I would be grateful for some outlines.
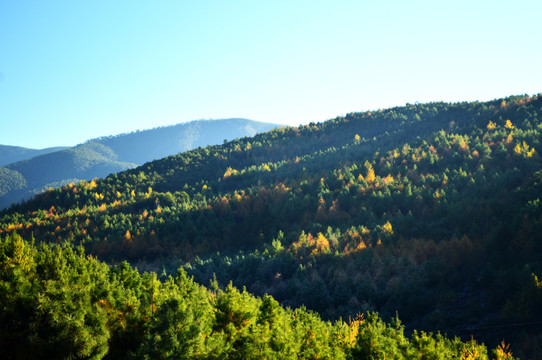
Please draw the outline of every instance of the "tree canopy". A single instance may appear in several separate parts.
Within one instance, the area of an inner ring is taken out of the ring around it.
[[[542,191],[541,141],[542,121],[542,96],[515,96],[487,102],[418,104],[370,112],[354,113],[322,123],[276,129],[266,133],[178,154],[100,180],[79,182],[52,189],[0,213],[0,235],[19,234],[40,244],[69,244],[83,247],[88,254],[116,265],[125,260],[143,269],[175,276],[180,267],[199,284],[207,285],[212,280],[217,289],[240,288],[265,299],[266,293],[285,307],[310,309],[327,321],[354,318],[360,313],[366,314],[365,324],[372,323],[368,314],[378,311],[383,333],[394,327],[397,312],[408,334],[442,331],[467,341],[472,336],[496,348],[504,337],[515,353],[532,358],[542,346],[542,320],[539,278],[542,273],[542,209],[539,202]]]

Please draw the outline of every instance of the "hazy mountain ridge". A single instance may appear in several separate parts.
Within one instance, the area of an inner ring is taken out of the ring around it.
[[[32,149],[21,147],[16,146],[0,145],[0,166],[2,166],[16,162],[32,158],[33,157],[45,154],[62,150],[67,149],[67,147],[53,147],[42,149]]]
[[[112,149],[121,161],[132,162],[140,165],[146,162],[158,159],[202,146],[221,144],[223,141],[248,136],[253,136],[257,133],[269,130],[278,126],[277,124],[258,122],[246,119],[233,118],[235,119],[211,120],[199,120],[170,126],[162,127],[125,134],[111,136],[90,140],[104,145]],[[145,147],[141,147],[136,144],[145,144]]]
[[[130,133],[93,139],[71,148],[55,151],[56,147],[39,151],[21,148],[5,147],[2,154],[10,152],[14,153],[19,152],[21,157],[33,154],[42,154],[27,159],[5,165],[0,177],[0,208],[27,198],[53,185],[58,186],[74,181],[105,177],[109,174],[126,170],[156,159],[188,150],[195,147],[221,143],[226,139],[230,139],[253,135],[260,131],[265,131],[277,126],[277,124],[263,123],[245,119],[226,119],[222,120],[203,120]]]

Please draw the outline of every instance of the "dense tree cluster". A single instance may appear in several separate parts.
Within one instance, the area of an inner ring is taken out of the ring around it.
[[[404,329],[398,321],[386,325],[376,314],[370,314],[366,320],[360,317],[350,322],[324,322],[315,314],[302,308],[294,310],[282,308],[271,296],[257,298],[230,285],[223,289],[212,287],[210,291],[197,284],[180,269],[175,277],[170,276],[158,279],[156,273],[139,273],[125,262],[117,266],[110,267],[85,254],[83,249],[74,250],[70,245],[33,245],[14,233],[0,240],[0,343],[3,358],[12,359],[44,358],[53,359],[77,358],[82,359],[345,359],[349,358],[376,359],[392,357],[396,359],[411,358],[423,353],[427,359],[487,359],[487,349],[474,341],[462,342],[457,338],[449,339],[438,334],[416,333],[410,339],[404,335]]]
[[[25,203],[14,206],[0,214],[0,233],[19,233],[40,243],[70,243],[83,246],[92,255],[114,263],[124,260],[174,275],[179,265],[199,282],[206,285],[215,273],[217,283],[225,289],[230,282],[260,296],[271,294],[282,304],[297,308],[303,305],[330,320],[353,317],[359,312],[377,311],[390,322],[398,311],[409,332],[416,328],[437,332],[438,328],[467,339],[471,335],[497,345],[505,336],[522,353],[532,357],[542,345],[541,287],[538,278],[542,273],[542,209],[539,202],[542,191],[541,141],[542,121],[542,96],[517,96],[488,102],[419,104],[373,112],[354,113],[319,124],[278,129],[252,137],[182,153],[95,181],[74,183],[46,192]]]

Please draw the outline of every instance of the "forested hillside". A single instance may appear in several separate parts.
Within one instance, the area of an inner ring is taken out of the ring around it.
[[[355,318],[357,314],[377,311],[387,321],[399,316],[409,333],[417,329],[482,340],[494,348],[504,338],[522,358],[538,358],[542,350],[542,234],[542,168],[541,164],[542,96],[516,96],[489,102],[419,104],[371,112],[354,113],[319,124],[280,129],[216,146],[196,149],[95,181],[74,183],[47,192],[0,213],[1,234],[17,233],[38,243],[69,243],[82,246],[95,257],[116,264],[123,260],[172,275],[180,267],[199,282],[227,290],[229,282],[258,296],[271,295],[282,304],[293,307],[304,305],[328,320]]]
[[[101,144],[91,142],[67,149],[38,156],[1,167],[3,181],[5,190],[0,193],[0,208],[4,208],[13,203],[29,198],[45,189],[59,187],[71,182],[77,182],[83,179],[89,179],[104,177],[110,174],[136,167],[137,164],[118,161],[118,156],[109,148]]]
[[[196,121],[130,133],[93,139],[71,148],[56,151],[52,148],[39,151],[13,147],[0,147],[0,159],[4,156],[9,159],[16,155],[27,157],[23,160],[8,164],[0,168],[0,209],[25,199],[50,187],[59,187],[68,183],[105,177],[110,174],[126,170],[156,159],[175,154],[197,147],[223,143],[227,139],[231,139],[254,135],[258,132],[267,131],[278,125],[237,118],[232,119]]]

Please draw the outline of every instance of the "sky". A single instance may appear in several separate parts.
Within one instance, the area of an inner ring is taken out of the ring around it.
[[[238,1],[232,0],[164,1],[24,1],[0,0],[0,144],[39,149],[54,146],[72,146],[92,138],[175,124],[192,120],[239,117],[293,126],[322,121],[352,112],[374,110],[418,102],[491,100],[511,95],[542,93],[542,58],[541,25],[542,1],[459,0],[453,1],[317,1]]]

